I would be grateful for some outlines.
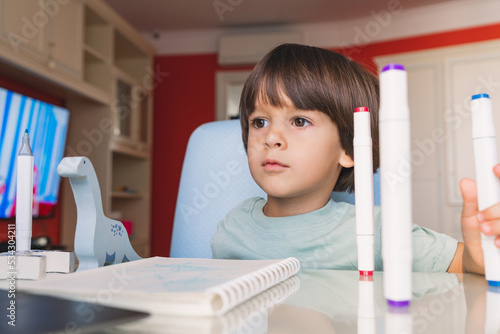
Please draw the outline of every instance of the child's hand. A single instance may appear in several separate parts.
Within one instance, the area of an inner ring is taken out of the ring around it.
[[[496,235],[495,243],[500,249],[500,202],[482,211],[478,211],[477,196],[477,190],[475,182],[470,179],[462,179],[459,184],[463,199],[463,206],[461,222],[462,233],[464,240],[463,265],[465,271],[484,274],[484,264],[480,232],[482,232],[486,235]],[[500,178],[500,163],[494,167],[495,175]]]
[[[495,245],[500,249],[500,203],[498,203],[478,213],[478,219],[480,226],[481,232],[486,235],[491,236],[496,236],[495,241]],[[500,178],[500,164],[497,164],[493,169],[495,175]]]

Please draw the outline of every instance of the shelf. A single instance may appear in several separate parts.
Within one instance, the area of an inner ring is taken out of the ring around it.
[[[92,9],[86,6],[85,11],[84,32],[85,30],[84,40],[84,44],[92,49],[109,61],[111,60],[113,51],[113,45],[112,41],[113,37],[113,29],[111,25]]]
[[[112,81],[111,72],[111,65],[102,61],[92,53],[84,52],[84,65],[85,63],[84,72],[84,81],[108,93],[112,92],[111,91],[111,85]]]
[[[86,44],[82,47],[84,48],[84,52],[88,54],[90,59],[94,59],[95,61],[99,61],[105,63],[110,63],[111,61],[111,59],[102,54],[97,50],[92,47],[92,46]]]
[[[84,81],[108,93],[111,93],[112,77],[112,73],[113,35],[113,26],[108,22],[99,14],[94,10],[85,5],[84,26],[83,53],[83,65],[84,63],[83,77]]]
[[[111,102],[111,96],[110,92],[106,91],[91,84],[87,82],[81,82],[80,85],[80,92],[83,94],[88,98],[96,102],[98,102],[104,105],[109,105]]]
[[[150,157],[149,150],[143,148],[147,145],[141,144],[124,144],[120,143],[118,138],[116,138],[110,141],[110,151],[131,157],[142,159],[147,159]],[[131,146],[137,146],[137,149]]]
[[[120,191],[113,191],[111,194],[112,198],[117,199],[142,199],[143,197],[144,196],[140,193],[132,193]]]
[[[136,82],[142,83],[150,75],[147,68],[152,66],[151,57],[148,53],[144,51],[127,38],[120,32],[115,30],[114,39],[115,47],[114,49],[113,62],[116,68],[119,69],[135,79]]]
[[[132,86],[141,86],[141,82],[139,81],[126,71],[120,68],[115,66],[114,68],[115,76],[119,79],[126,82]]]

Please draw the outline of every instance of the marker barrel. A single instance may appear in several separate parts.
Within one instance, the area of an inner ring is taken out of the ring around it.
[[[496,333],[500,332],[500,319],[499,315],[500,305],[500,287],[490,287],[486,293],[486,307],[485,324],[485,328],[484,333]]]
[[[384,269],[383,277],[384,285],[384,294],[389,304],[396,307],[407,306],[411,300],[412,282],[412,211],[410,141],[410,129],[409,110],[407,94],[407,74],[402,65],[392,64],[384,67],[380,75],[380,112],[379,119],[380,153],[381,194],[382,236],[382,253]]]
[[[373,277],[364,277],[359,280],[358,287],[358,322],[357,320],[359,334],[365,334],[376,333],[376,320],[375,303],[374,284]]]
[[[412,314],[409,309],[399,309],[389,308],[385,314],[385,324],[384,322],[385,331],[384,333],[390,334],[413,333],[413,319]]]
[[[471,102],[472,128],[472,135],[475,165],[478,197],[478,207],[480,211],[500,202],[500,179],[493,173],[493,168],[498,162],[496,135],[494,126],[491,100],[487,94],[479,94],[473,96]],[[484,254],[485,274],[486,279],[490,285],[500,285],[500,249],[495,246],[494,242],[495,236],[487,236],[481,233],[483,256]]]
[[[16,202],[16,251],[26,251],[31,249],[32,225],[32,214],[33,192],[33,173],[34,161],[33,156],[17,155],[17,179]]]
[[[353,141],[354,151],[355,200],[357,245],[358,251],[358,269],[361,273],[365,272],[372,273],[374,270],[374,219],[373,208],[374,204],[373,185],[373,171],[372,144],[370,120],[370,113],[367,107],[362,108],[356,108],[354,114],[354,137]]]

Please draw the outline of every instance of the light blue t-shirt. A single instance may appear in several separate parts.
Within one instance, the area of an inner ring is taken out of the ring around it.
[[[267,200],[256,197],[246,200],[233,210],[218,224],[218,228],[211,242],[213,257],[224,259],[274,259],[296,257],[304,269],[330,269],[357,270],[357,256],[355,206],[347,203],[330,201],[321,209],[309,213],[287,217],[266,217],[262,211]],[[446,272],[453,258],[457,247],[457,240],[448,236],[413,224],[413,272]],[[380,207],[375,205],[375,270],[382,270],[381,243],[381,230]]]

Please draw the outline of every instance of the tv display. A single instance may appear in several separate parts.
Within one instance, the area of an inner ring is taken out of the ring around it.
[[[22,136],[27,128],[29,134],[31,147],[34,156],[33,205],[33,218],[47,218],[53,216],[59,193],[60,178],[57,172],[57,166],[63,157],[69,120],[69,110],[61,107],[37,100],[15,92],[0,88],[0,219],[11,218],[15,217],[17,168],[16,159],[22,140]]]

